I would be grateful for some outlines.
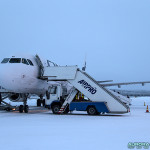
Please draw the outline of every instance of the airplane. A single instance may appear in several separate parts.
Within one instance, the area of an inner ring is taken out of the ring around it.
[[[107,82],[113,82],[113,80],[106,80],[104,81],[97,81],[100,85],[107,88],[109,87],[110,90],[119,94],[124,95],[122,96],[127,96],[127,98],[132,97],[139,97],[148,96],[149,98],[150,94],[150,91],[146,90],[129,90],[115,89],[117,88],[113,89],[110,89],[111,86],[115,87],[116,86],[119,88],[121,88],[121,86],[133,85],[137,85],[138,84],[143,86],[148,83],[149,85],[150,81],[133,82],[129,82],[117,83],[104,83]]]
[[[107,87],[114,86],[118,86],[118,88],[121,88],[122,85],[130,85],[141,84],[143,87],[146,83],[150,83],[150,81],[134,82],[130,82],[118,83],[108,83],[102,84],[100,83],[107,82],[111,82],[114,80],[107,80],[105,81],[96,81],[99,83],[103,86]]]
[[[44,100],[43,98],[45,94],[48,100],[50,96],[50,92],[51,84],[45,80],[40,79],[41,74],[42,76],[44,66],[40,59],[38,55],[34,56],[30,55],[24,56],[26,55],[20,56],[22,55],[16,55],[14,56],[8,57],[3,59],[0,65],[0,83],[2,92],[0,94],[0,103],[2,100],[2,93],[9,93],[8,97],[10,101],[23,102],[24,105],[20,105],[19,108],[19,112],[22,113],[23,111],[28,114],[28,109],[27,101],[28,97],[32,94],[36,94],[39,98],[37,101],[37,105],[41,105],[42,102],[44,105]],[[45,65],[49,66],[51,62],[49,60]],[[55,64],[53,63],[53,65],[57,65]]]
[[[50,92],[52,84],[46,80],[39,78],[43,75],[45,66],[56,66],[58,65],[48,60],[46,63],[42,63],[42,62],[38,55],[35,56],[31,55],[14,55],[16,56],[11,56],[3,59],[0,65],[0,104],[3,99],[3,94],[8,94],[9,101],[10,100],[14,102],[24,102],[22,103],[24,104],[19,106],[19,112],[22,113],[23,111],[27,114],[29,108],[27,104],[27,99],[32,95],[36,95],[40,98],[37,101],[37,106],[40,106],[42,102],[44,105],[44,100],[43,98],[46,94],[46,98],[49,99],[50,97]],[[109,82],[112,80],[108,80],[106,81],[99,81],[99,83],[103,86],[112,86],[116,85],[121,86],[119,85],[124,85],[125,83],[115,84],[101,84],[104,82]],[[140,84],[144,85],[146,83],[150,83],[150,82],[139,82],[135,84]],[[130,83],[126,83],[127,84],[132,84]]]
[[[121,88],[121,86],[126,85],[124,86],[131,85],[136,85],[141,84],[143,86],[148,83],[149,85],[150,81],[133,82],[129,82],[117,83],[113,83],[112,84],[113,80],[105,80],[103,81],[97,81],[97,83],[106,88],[108,88],[113,92],[115,92],[122,95],[128,97],[126,98],[135,97],[150,96],[150,91],[146,90],[135,90],[137,91],[133,90],[132,91],[130,90],[113,89],[110,89],[110,87],[114,86],[112,87],[118,86],[116,87]],[[84,66],[82,67],[82,71],[85,71],[87,67],[87,65],[86,67],[87,63],[85,59]]]
[[[117,93],[127,97],[127,98],[134,97],[150,97],[150,91],[148,90],[126,90],[114,89],[110,89],[113,91]]]

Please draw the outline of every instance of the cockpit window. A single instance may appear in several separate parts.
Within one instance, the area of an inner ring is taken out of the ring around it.
[[[4,58],[1,63],[8,63],[8,62],[10,58]]]
[[[34,66],[31,60],[27,59],[27,61],[28,61],[30,65]]]
[[[29,64],[25,58],[23,58],[22,61],[23,64],[29,65]]]
[[[21,63],[21,58],[11,58],[9,62],[10,63]]]

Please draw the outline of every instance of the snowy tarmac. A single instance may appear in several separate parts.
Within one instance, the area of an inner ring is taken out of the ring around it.
[[[130,113],[121,115],[95,116],[89,116],[85,113],[81,112],[76,112],[72,114],[64,115],[53,115],[51,111],[42,109],[38,110],[33,106],[28,114],[22,113],[21,115],[18,111],[12,112],[0,111],[0,150],[127,150],[129,142],[150,142],[150,113],[145,113],[146,109],[146,106],[144,106],[144,100],[150,107],[150,98],[137,98],[133,100]],[[31,104],[33,105],[33,101]]]

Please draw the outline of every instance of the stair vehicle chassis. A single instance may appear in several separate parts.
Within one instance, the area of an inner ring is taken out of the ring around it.
[[[87,111],[88,115],[97,115],[102,114],[109,113],[109,110],[107,106],[106,102],[95,102],[89,101],[83,100],[85,101],[72,101],[66,108],[64,112],[64,114],[67,114],[68,112],[77,111]],[[59,111],[62,105],[62,102],[61,102],[57,100],[55,101],[54,101],[51,103],[50,108],[51,108],[53,113],[55,114],[59,114]]]

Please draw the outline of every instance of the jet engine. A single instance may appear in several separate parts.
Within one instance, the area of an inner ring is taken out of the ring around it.
[[[8,97],[10,101],[15,102],[23,102],[24,101],[26,97],[25,94],[24,94],[14,93],[16,94],[12,94]]]

